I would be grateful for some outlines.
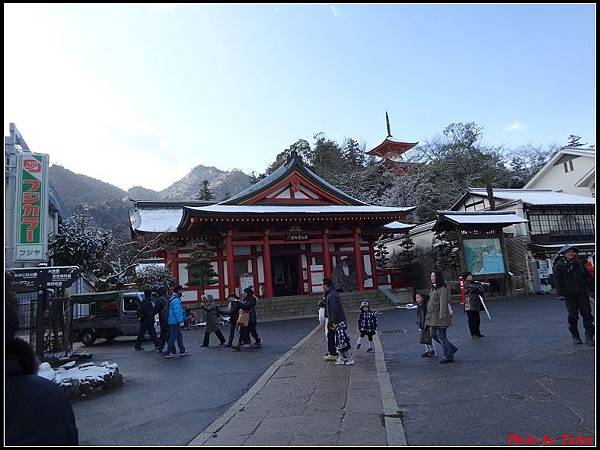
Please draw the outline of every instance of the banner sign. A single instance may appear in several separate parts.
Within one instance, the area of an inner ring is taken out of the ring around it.
[[[54,288],[58,287],[63,288],[71,286],[80,276],[79,269],[77,266],[58,266],[56,267],[44,267],[7,269],[14,277],[13,285],[15,292],[31,292],[53,287]]]
[[[49,158],[48,154],[20,153],[17,157],[17,178],[15,255],[15,261],[47,261],[48,233],[47,229],[48,209],[48,172]]]

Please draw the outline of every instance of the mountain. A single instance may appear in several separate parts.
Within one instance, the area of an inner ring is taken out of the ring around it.
[[[200,192],[204,179],[209,182],[208,186],[215,197],[215,201],[220,201],[226,198],[237,194],[251,185],[251,177],[239,170],[235,169],[232,171],[223,171],[213,167],[198,165],[191,170],[185,177],[160,192],[162,200],[191,200]]]
[[[148,189],[141,186],[134,186],[127,191],[128,198],[136,200],[158,201],[162,200],[162,195],[158,192],[151,189]]]
[[[59,196],[70,211],[81,205],[88,205],[109,200],[122,200],[127,197],[127,193],[121,189],[110,184],[97,179],[80,174],[75,173],[59,165],[52,165],[49,170],[49,176],[50,182]]]
[[[213,167],[197,166],[187,175],[167,188],[159,192],[139,186],[135,186],[126,191],[110,184],[94,178],[73,172],[59,165],[51,165],[49,172],[50,182],[70,213],[83,212],[95,219],[98,226],[111,230],[124,237],[129,235],[129,209],[131,205],[129,199],[154,201],[169,200],[192,200],[201,191],[203,180],[208,180],[210,189],[215,196],[215,201],[223,200],[226,196],[231,196],[239,192],[251,185],[251,177],[238,170],[228,171],[223,171]]]

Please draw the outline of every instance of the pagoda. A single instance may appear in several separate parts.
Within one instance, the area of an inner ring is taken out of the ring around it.
[[[404,175],[407,171],[410,163],[405,162],[402,155],[417,145],[418,141],[413,143],[399,141],[393,138],[391,131],[388,113],[386,113],[387,136],[383,142],[366,153],[369,155],[375,156],[383,158],[383,164],[391,168],[399,175]]]

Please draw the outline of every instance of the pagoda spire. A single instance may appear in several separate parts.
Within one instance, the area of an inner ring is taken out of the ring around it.
[[[387,137],[392,137],[390,125],[388,113],[386,110],[386,117],[387,133]]]

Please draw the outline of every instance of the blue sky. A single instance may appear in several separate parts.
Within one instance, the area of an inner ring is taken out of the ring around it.
[[[312,143],[314,134],[321,131],[339,142],[351,136],[373,147],[385,137],[385,111],[389,111],[394,138],[421,142],[441,132],[451,122],[475,122],[484,127],[485,143],[510,146],[563,144],[570,133],[583,136],[585,141],[595,145],[595,5],[583,5],[201,5],[161,4],[145,5],[5,5],[5,101],[4,105],[5,135],[10,121],[15,123],[33,150],[50,154],[51,162],[127,189],[134,185],[160,190],[187,174],[197,164],[262,172],[280,151],[302,137]]]

